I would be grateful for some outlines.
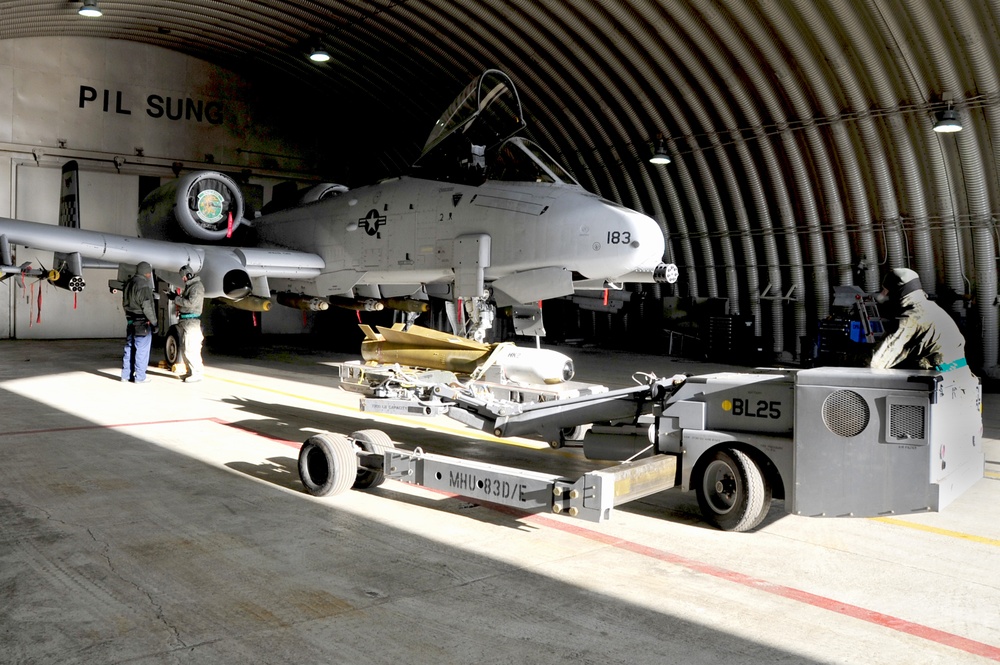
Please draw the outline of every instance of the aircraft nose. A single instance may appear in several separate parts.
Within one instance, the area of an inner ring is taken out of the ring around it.
[[[637,252],[638,261],[636,269],[640,269],[659,264],[662,260],[665,249],[665,241],[663,233],[658,223],[650,217],[637,211],[627,210],[628,224],[634,239],[631,245]]]
[[[573,201],[575,205],[566,209],[564,215],[579,225],[579,244],[574,244],[573,270],[586,279],[620,283],[623,277],[627,277],[628,281],[649,282],[659,281],[653,275],[665,265],[662,261],[666,246],[664,234],[659,224],[649,216],[605,199],[591,196],[580,196]]]
[[[614,261],[614,269],[620,274],[627,272],[649,270],[661,262],[665,247],[665,242],[663,234],[655,220],[645,214],[629,209],[609,204],[610,209],[605,211],[603,222],[604,232],[602,237],[604,248],[599,252],[605,256],[605,260]]]
[[[604,200],[601,209],[592,208],[593,215],[588,221],[593,222],[590,226],[591,251],[586,266],[581,266],[578,272],[592,279],[601,279],[611,282],[675,282],[675,268],[662,262],[666,244],[664,234],[657,222],[647,215]]]

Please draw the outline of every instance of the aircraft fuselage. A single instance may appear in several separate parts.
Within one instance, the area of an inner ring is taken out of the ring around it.
[[[653,219],[598,197],[573,184],[488,181],[480,186],[403,177],[352,190],[338,197],[267,215],[254,223],[262,243],[318,253],[327,265],[316,282],[326,287],[324,295],[346,293],[357,284],[424,284],[453,281],[460,256],[456,256],[456,239],[489,235],[490,251],[483,273],[487,282],[510,274],[557,266],[589,279],[611,279],[639,270],[652,270],[662,259],[665,244],[659,227]]]

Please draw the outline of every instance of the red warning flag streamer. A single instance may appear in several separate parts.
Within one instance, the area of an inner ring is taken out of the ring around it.
[[[33,325],[33,321],[32,312],[34,301],[35,282],[32,282],[30,286],[30,292],[28,296],[27,303],[29,306],[29,313],[28,317],[29,325],[30,329]]]
[[[606,306],[608,305],[608,301],[609,295],[608,289],[603,290],[603,305]]]
[[[73,309],[76,310],[77,308],[77,300],[78,292],[74,292],[73,295],[74,300]]]
[[[37,316],[36,323],[41,323],[42,294],[43,289],[39,285],[37,300]]]
[[[231,238],[233,230],[233,216],[231,210],[228,215],[227,230],[226,238]]]

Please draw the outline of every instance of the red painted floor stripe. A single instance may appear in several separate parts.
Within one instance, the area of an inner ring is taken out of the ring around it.
[[[885,614],[782,585],[777,584],[681,556],[670,552],[599,532],[538,513],[527,513],[512,507],[476,500],[475,503],[496,511],[633,553],[659,560],[703,574],[871,623],[992,660],[1000,662],[1000,647],[984,643]],[[435,493],[468,501],[472,499],[447,492],[425,488]]]
[[[666,551],[535,514],[531,514],[501,505],[482,502],[486,507],[545,525],[551,528],[647,557],[684,567],[690,570],[881,626],[989,659],[1000,662],[1000,648],[895,617],[786,586],[775,584],[747,575],[694,560]],[[233,424],[214,417],[183,419],[107,425],[82,426],[11,432],[0,432],[0,436],[7,436],[95,429],[197,422],[213,422],[226,426]],[[292,447],[301,447],[300,443],[276,438],[249,430],[243,431]],[[436,493],[457,498],[463,498],[451,493],[429,490]]]
[[[185,423],[200,422],[213,422],[225,425],[228,423],[218,418],[212,417],[206,417],[204,418],[180,419],[175,419],[156,421],[150,421],[104,425],[84,425],[60,428],[55,428],[24,430],[5,432],[0,432],[0,437],[5,436],[16,436],[89,430],[106,429],[112,429],[128,427]]]
[[[1000,647],[987,644],[892,616],[789,587],[772,583],[740,573],[697,561],[669,552],[552,519],[545,518],[538,515],[529,515],[525,519],[559,530],[637,554],[681,566],[694,571],[816,607],[871,623],[1000,662]]]
[[[267,434],[233,424],[217,417],[201,417],[203,418],[177,419],[124,423],[105,425],[86,425],[58,428],[54,428],[0,432],[0,437],[30,435],[104,429],[114,429],[128,427],[135,427],[203,422],[209,422],[224,426],[231,427],[267,440],[297,449],[301,448],[302,443],[274,437]]]

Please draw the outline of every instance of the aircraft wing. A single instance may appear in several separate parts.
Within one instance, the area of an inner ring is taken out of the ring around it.
[[[133,266],[142,261],[149,262],[153,269],[176,274],[185,263],[202,275],[207,297],[242,298],[253,290],[252,280],[269,277],[307,280],[316,278],[325,266],[323,259],[316,254],[276,248],[201,245],[141,238],[0,217],[0,265],[4,272],[21,272],[21,268],[13,265],[11,245],[20,245],[64,255],[68,264],[64,269],[78,277],[83,266],[116,265]]]

